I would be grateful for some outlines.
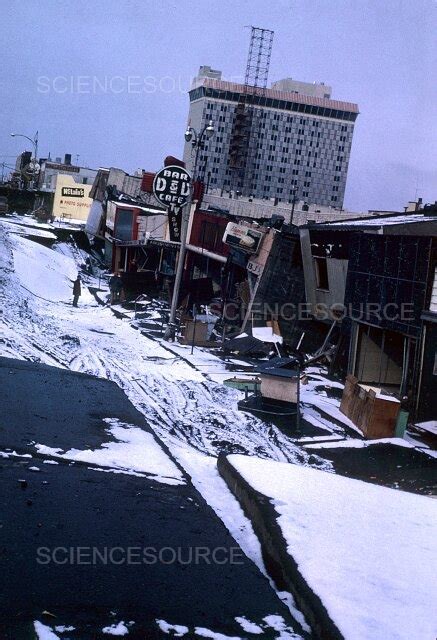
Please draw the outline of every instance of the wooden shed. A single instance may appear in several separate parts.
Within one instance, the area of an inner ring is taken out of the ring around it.
[[[261,381],[260,388],[261,395],[264,399],[271,400],[281,403],[296,404],[298,400],[298,393],[299,371],[295,359],[277,357],[270,360],[264,364],[259,366],[259,376]]]
[[[287,419],[291,416],[296,414],[299,401],[299,363],[293,358],[275,357],[259,365],[258,370],[259,384],[256,385],[254,394],[238,402],[239,409],[259,415],[263,415],[282,417]]]

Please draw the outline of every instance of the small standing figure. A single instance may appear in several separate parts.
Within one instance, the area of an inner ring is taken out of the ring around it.
[[[81,279],[79,274],[73,284],[73,306],[76,307],[78,306],[78,301],[81,294]]]
[[[110,296],[110,303],[111,305],[117,302],[120,302],[122,297],[123,283],[122,279],[117,271],[109,280]]]

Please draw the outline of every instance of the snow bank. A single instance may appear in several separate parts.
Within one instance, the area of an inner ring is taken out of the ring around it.
[[[34,627],[35,631],[37,640],[60,640],[59,636],[54,633],[49,626],[45,625],[38,621],[34,621]]]
[[[231,454],[227,459],[255,490],[271,498],[289,552],[297,563],[300,572],[313,591],[319,596],[336,626],[347,640],[403,640],[435,638],[437,633],[435,563],[437,555],[437,502],[431,498],[390,489],[305,467]]]
[[[157,619],[156,622],[163,633],[172,635],[172,637],[182,637],[189,632],[189,628],[183,625],[174,624],[170,624],[165,621],[161,619]]]
[[[15,236],[13,240],[14,248],[13,252],[15,271],[22,286],[33,294],[50,302],[71,302],[73,282],[76,278],[78,273],[77,267],[72,259],[23,237]],[[80,303],[97,305],[93,297],[88,291],[83,284]]]
[[[23,236],[28,236],[48,239],[56,241],[57,240],[57,236],[51,232],[46,230],[19,224],[12,221],[2,221],[2,224],[10,227],[10,231],[11,233]]]

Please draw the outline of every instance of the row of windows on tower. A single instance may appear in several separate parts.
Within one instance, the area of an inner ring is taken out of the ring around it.
[[[293,202],[293,198],[299,199],[300,197],[304,199],[309,197],[310,193],[305,187],[301,194],[292,189],[288,192],[288,190],[282,187],[278,187],[273,191],[271,185],[264,185],[263,190],[264,197],[273,197],[273,192],[279,201],[283,200],[282,196],[284,192],[288,194],[288,200],[285,198],[290,204]],[[258,190],[258,187],[257,183],[252,183],[250,187],[255,194]],[[333,194],[330,198],[331,203],[335,203],[338,202],[338,196]],[[223,185],[225,187],[231,187],[231,182],[229,179],[225,179]],[[217,184],[217,178],[211,178],[210,183],[213,184]],[[297,186],[297,181],[295,180],[290,183],[295,186]]]
[[[288,156],[284,155],[282,156],[280,161],[283,165],[289,163],[292,157],[294,157],[294,164],[301,164],[301,162],[297,161],[296,157],[304,155],[301,148],[295,149],[290,153],[290,147],[282,147],[282,154],[289,154]],[[276,152],[276,147],[273,145],[269,145],[269,150],[271,153],[267,156],[268,161],[272,161],[276,160],[276,156],[272,152]],[[318,152],[314,152],[314,156],[312,156],[312,152],[311,150],[306,153],[307,161],[307,166],[310,166],[311,162],[309,159],[311,157],[318,158]],[[259,149],[255,154],[255,158],[259,159],[263,158],[262,147],[258,142],[256,149]],[[221,155],[223,151],[222,147],[216,145],[212,153]],[[344,160],[344,156],[340,155],[337,155],[336,159],[339,164]],[[344,146],[339,146],[337,153],[339,154],[344,153]],[[203,149],[205,153],[209,153],[208,145],[204,145]],[[218,163],[220,158],[216,157],[213,161]],[[205,160],[207,159],[207,155],[200,156]],[[222,142],[223,138],[217,139],[217,142]],[[316,167],[316,162],[313,160],[313,166]],[[315,148],[319,148],[319,144],[317,144]],[[341,166],[340,169],[335,170],[341,170]]]
[[[282,187],[278,187],[273,191],[270,185],[264,185],[263,190],[263,194],[266,196],[272,196],[273,192],[280,202],[283,199],[280,197],[284,192],[288,192]],[[305,187],[300,194],[293,189],[288,193],[290,197],[287,201],[292,204],[293,198],[299,199],[300,197],[304,199],[309,198],[310,193]],[[330,200],[333,203],[338,202],[338,195],[331,195]],[[256,192],[258,188],[255,182],[251,185],[251,189]],[[230,186],[230,182],[229,184],[225,186]]]
[[[281,121],[291,123],[295,120],[300,124],[304,126],[309,125],[316,128],[320,127],[320,121],[312,119],[310,121],[309,119],[296,116],[295,117],[284,114],[275,113],[271,114],[271,112],[263,111],[259,116],[264,120],[268,119],[270,115],[273,115],[273,121],[277,122]],[[211,112],[217,110],[222,111],[220,112],[235,111],[236,107],[219,103],[207,102],[205,109],[206,112]],[[349,130],[348,125],[341,125],[340,129],[343,133]],[[205,116],[208,118],[211,116]]]
[[[293,164],[297,166],[305,165],[305,160],[296,156],[300,156],[303,154],[296,152],[293,157],[289,156],[282,156],[280,160],[282,165],[287,165],[293,160]],[[336,162],[338,163],[335,167],[335,171],[342,171],[342,163],[345,157],[341,156],[336,156]],[[306,161],[306,166],[308,167],[317,168],[317,159],[311,160],[308,157]],[[273,171],[276,166],[268,164],[264,166],[266,166],[266,171]],[[286,167],[282,166],[278,169],[280,173],[286,173]],[[275,156],[271,155],[266,159],[270,162],[275,161]],[[258,162],[254,164],[257,168],[261,168],[261,164],[262,163]],[[221,158],[214,158],[213,162],[219,163]],[[256,158],[257,160],[261,159],[261,155],[257,153]]]
[[[274,182],[271,175],[264,177],[264,183],[270,183]],[[307,188],[311,187],[311,180],[307,179],[303,181],[303,186]],[[276,179],[278,184],[285,184],[285,178],[281,177]],[[333,185],[331,189],[333,193],[334,192],[339,192],[339,185]],[[254,172],[253,176],[253,180],[260,182],[259,181],[259,174]],[[297,185],[298,183],[297,179],[294,179],[290,182]],[[214,172],[214,170],[211,171]]]
[[[296,167],[301,167],[306,166],[308,172],[308,168],[316,168],[317,166],[318,153],[316,151],[312,157],[311,152],[304,158],[296,157],[302,155],[299,149],[294,156],[281,156],[281,162],[282,166],[279,167],[279,173],[286,174],[291,162]],[[215,149],[217,155],[212,154],[208,154],[206,149],[199,157],[199,161],[204,163],[221,164],[223,160],[220,147]],[[259,162],[254,162],[254,167],[259,170],[264,167],[267,172],[271,172],[275,170],[275,164],[266,164]],[[335,172],[340,173],[343,171],[342,163],[345,157],[341,156],[337,156],[336,159]],[[267,159],[270,162],[274,162],[277,158],[273,155],[269,155]],[[255,156],[255,160],[260,160],[262,156],[259,152]],[[341,177],[336,175],[335,181],[340,181]],[[227,170],[225,174],[229,175],[229,170]]]
[[[287,166],[283,165],[289,165],[291,161],[295,167],[304,166],[308,168],[317,168],[317,160],[318,156],[317,151],[314,155],[313,159],[311,159],[311,152],[303,159],[297,156],[302,156],[302,150],[296,150],[294,156],[282,156],[280,161],[281,161],[282,166],[279,167],[279,173],[285,174],[287,171]],[[201,154],[199,160],[205,163],[209,162],[213,164],[222,164],[221,148],[216,147],[215,151],[217,155],[209,155],[206,153]],[[254,167],[259,170],[264,167],[267,172],[272,172],[276,169],[274,164],[266,164],[259,162],[255,162]],[[335,172],[342,172],[343,168],[342,163],[345,157],[341,156],[337,156],[336,159]],[[268,162],[274,162],[277,158],[273,155],[268,155]],[[255,156],[255,160],[260,160],[262,156],[259,152]],[[340,181],[340,176],[335,176],[334,181]]]
[[[275,151],[279,150],[276,144],[267,144],[267,142],[256,142],[256,149],[263,149],[271,151]],[[305,139],[300,138],[296,141],[295,145],[299,147],[302,146],[307,146]],[[340,144],[337,148],[337,152],[340,153],[345,151],[345,146]],[[282,153],[289,153],[290,147],[288,146],[282,146]],[[283,143],[288,144],[291,142],[289,138],[285,138]],[[319,148],[321,146],[318,140],[315,145],[314,144],[315,148]],[[309,148],[313,148],[313,143],[314,142],[310,141]],[[272,137],[271,142],[276,142],[275,137]]]

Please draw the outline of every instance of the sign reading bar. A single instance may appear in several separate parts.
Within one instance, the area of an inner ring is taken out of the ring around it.
[[[170,165],[160,170],[155,176],[153,183],[153,192],[156,199],[167,208],[168,214],[170,240],[174,242],[181,242],[182,207],[187,203],[190,194],[191,184],[191,176],[185,168],[175,165]]]
[[[191,176],[185,168],[173,165],[162,168],[156,175],[153,182],[153,192],[155,197],[159,202],[167,207],[171,205],[181,207],[186,204],[190,194],[191,182]]]

